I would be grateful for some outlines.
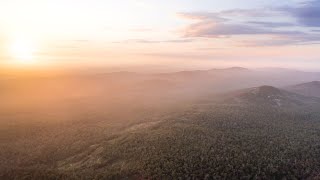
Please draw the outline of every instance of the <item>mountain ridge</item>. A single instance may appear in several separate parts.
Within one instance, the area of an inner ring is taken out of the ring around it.
[[[264,106],[290,108],[294,108],[308,106],[315,103],[320,105],[320,99],[315,97],[310,97],[299,94],[282,89],[267,85],[262,86],[244,89],[230,93],[227,97],[225,102],[229,103],[233,103],[241,105],[245,104],[249,105]]]
[[[310,81],[312,82],[308,82],[299,84],[286,87],[284,88],[287,90],[295,93],[300,94],[307,96],[320,97],[320,81]]]

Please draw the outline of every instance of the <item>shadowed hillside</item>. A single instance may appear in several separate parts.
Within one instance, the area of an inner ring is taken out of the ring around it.
[[[312,82],[311,82],[295,85],[287,87],[285,88],[289,91],[290,91],[307,96],[309,96],[320,97],[320,81],[314,81]]]
[[[320,99],[313,97],[308,97],[280,89],[270,86],[262,86],[260,87],[252,88],[238,91],[234,93],[229,94],[229,99],[226,100],[226,102],[235,103],[244,105],[246,104],[250,105],[263,106],[271,106],[277,108],[292,108],[305,107],[312,106],[312,104],[318,104]]]
[[[91,103],[86,102],[81,106],[77,103],[73,105],[74,109],[59,109],[60,113],[65,113],[70,116],[57,116],[45,121],[30,121],[47,117],[40,114],[29,115],[22,117],[13,117],[7,113],[7,119],[16,120],[9,123],[3,120],[0,158],[0,175],[1,179],[98,179],[189,179],[234,179],[235,177],[243,179],[314,179],[319,178],[320,166],[320,133],[320,120],[320,99],[308,97],[289,92],[270,86],[262,86],[239,90],[228,93],[208,96],[207,101],[191,101],[164,107],[147,105],[139,102],[130,105],[125,102],[114,107],[106,108],[109,103],[105,102],[94,108]],[[57,119],[61,121],[51,121]]]

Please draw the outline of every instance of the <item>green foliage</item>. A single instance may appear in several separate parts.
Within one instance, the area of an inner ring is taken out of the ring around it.
[[[143,110],[135,121],[125,124],[128,119],[119,119],[121,125],[115,125],[117,121],[100,120],[86,121],[61,125],[56,127],[50,126],[45,132],[33,133],[26,137],[17,137],[1,143],[0,179],[315,179],[319,178],[320,168],[320,112],[316,106],[310,109],[278,108],[266,105],[250,105],[214,104],[195,104],[183,110],[168,111],[164,113],[152,113],[147,109]]]

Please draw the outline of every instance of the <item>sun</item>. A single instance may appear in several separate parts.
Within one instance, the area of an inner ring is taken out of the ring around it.
[[[21,37],[13,40],[9,48],[10,48],[9,50],[12,57],[16,62],[25,64],[29,64],[34,62],[35,58],[34,59],[34,54],[36,50],[36,48],[33,42],[32,41],[25,38],[21,38]]]

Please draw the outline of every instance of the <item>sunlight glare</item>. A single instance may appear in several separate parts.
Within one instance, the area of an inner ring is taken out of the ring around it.
[[[26,64],[33,63],[34,61],[34,54],[36,49],[34,44],[31,40],[23,38],[19,37],[21,38],[15,38],[12,42],[10,46],[10,53],[14,60],[20,63]]]

